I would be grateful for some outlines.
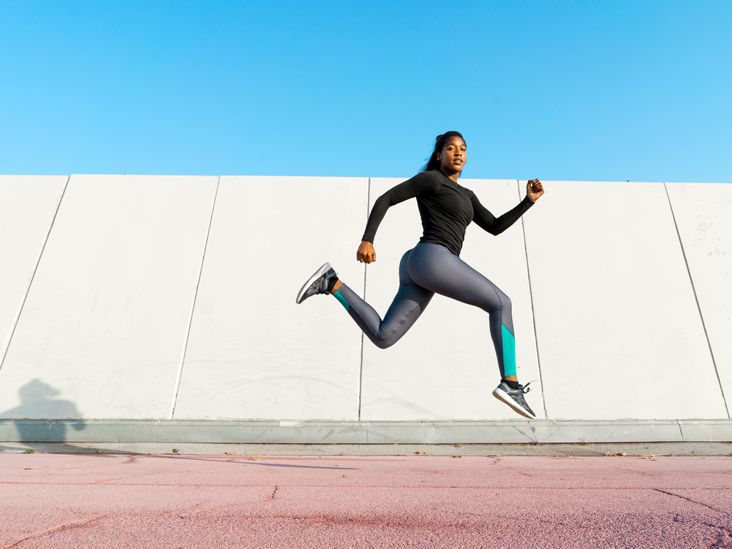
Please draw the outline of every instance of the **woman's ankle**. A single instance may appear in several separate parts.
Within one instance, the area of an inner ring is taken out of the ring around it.
[[[518,389],[519,384],[517,378],[517,376],[506,376],[508,377],[503,377],[502,376],[501,381],[505,383],[512,389]]]

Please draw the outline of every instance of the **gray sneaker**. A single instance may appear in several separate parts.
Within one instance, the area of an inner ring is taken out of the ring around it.
[[[309,297],[316,294],[328,294],[333,285],[337,279],[336,272],[327,261],[305,282],[296,297],[296,304],[300,303]]]
[[[536,419],[536,416],[522,395],[530,391],[528,386],[531,382],[524,385],[519,384],[517,389],[512,389],[502,380],[497,388],[492,392],[493,396],[510,406],[516,412],[530,419]]]

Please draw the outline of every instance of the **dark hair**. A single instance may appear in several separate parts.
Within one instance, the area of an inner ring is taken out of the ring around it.
[[[437,158],[437,154],[441,152],[450,137],[459,137],[465,141],[461,133],[457,131],[448,131],[437,136],[435,142],[434,149],[428,161],[421,171],[427,171],[436,169],[440,166],[440,162]]]

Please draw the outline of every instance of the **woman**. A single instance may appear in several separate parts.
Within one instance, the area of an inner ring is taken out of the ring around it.
[[[467,159],[466,143],[458,131],[449,131],[437,137],[434,149],[424,171],[388,190],[375,201],[357,252],[357,261],[368,263],[377,260],[373,244],[376,231],[388,208],[412,197],[416,197],[423,227],[423,235],[416,246],[402,256],[399,267],[400,287],[383,320],[374,309],[338,278],[330,264],[326,263],[307,280],[297,295],[296,304],[313,295],[330,293],[336,297],[372,342],[380,348],[386,348],[397,342],[416,321],[436,293],[479,307],[489,313],[491,334],[502,380],[492,394],[520,414],[531,419],[536,417],[522,395],[530,390],[517,382],[514,333],[510,298],[488,279],[459,258],[467,225],[472,221],[491,234],[498,235],[512,225],[544,193],[541,181],[534,179],[527,182],[527,195],[517,206],[497,218],[480,203],[472,191],[457,183]]]

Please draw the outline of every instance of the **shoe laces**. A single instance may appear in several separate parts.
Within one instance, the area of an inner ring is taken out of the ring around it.
[[[528,382],[524,385],[520,385],[519,389],[523,391],[521,392],[524,394],[528,393],[531,389],[529,386],[533,381],[538,381],[535,379]]]

